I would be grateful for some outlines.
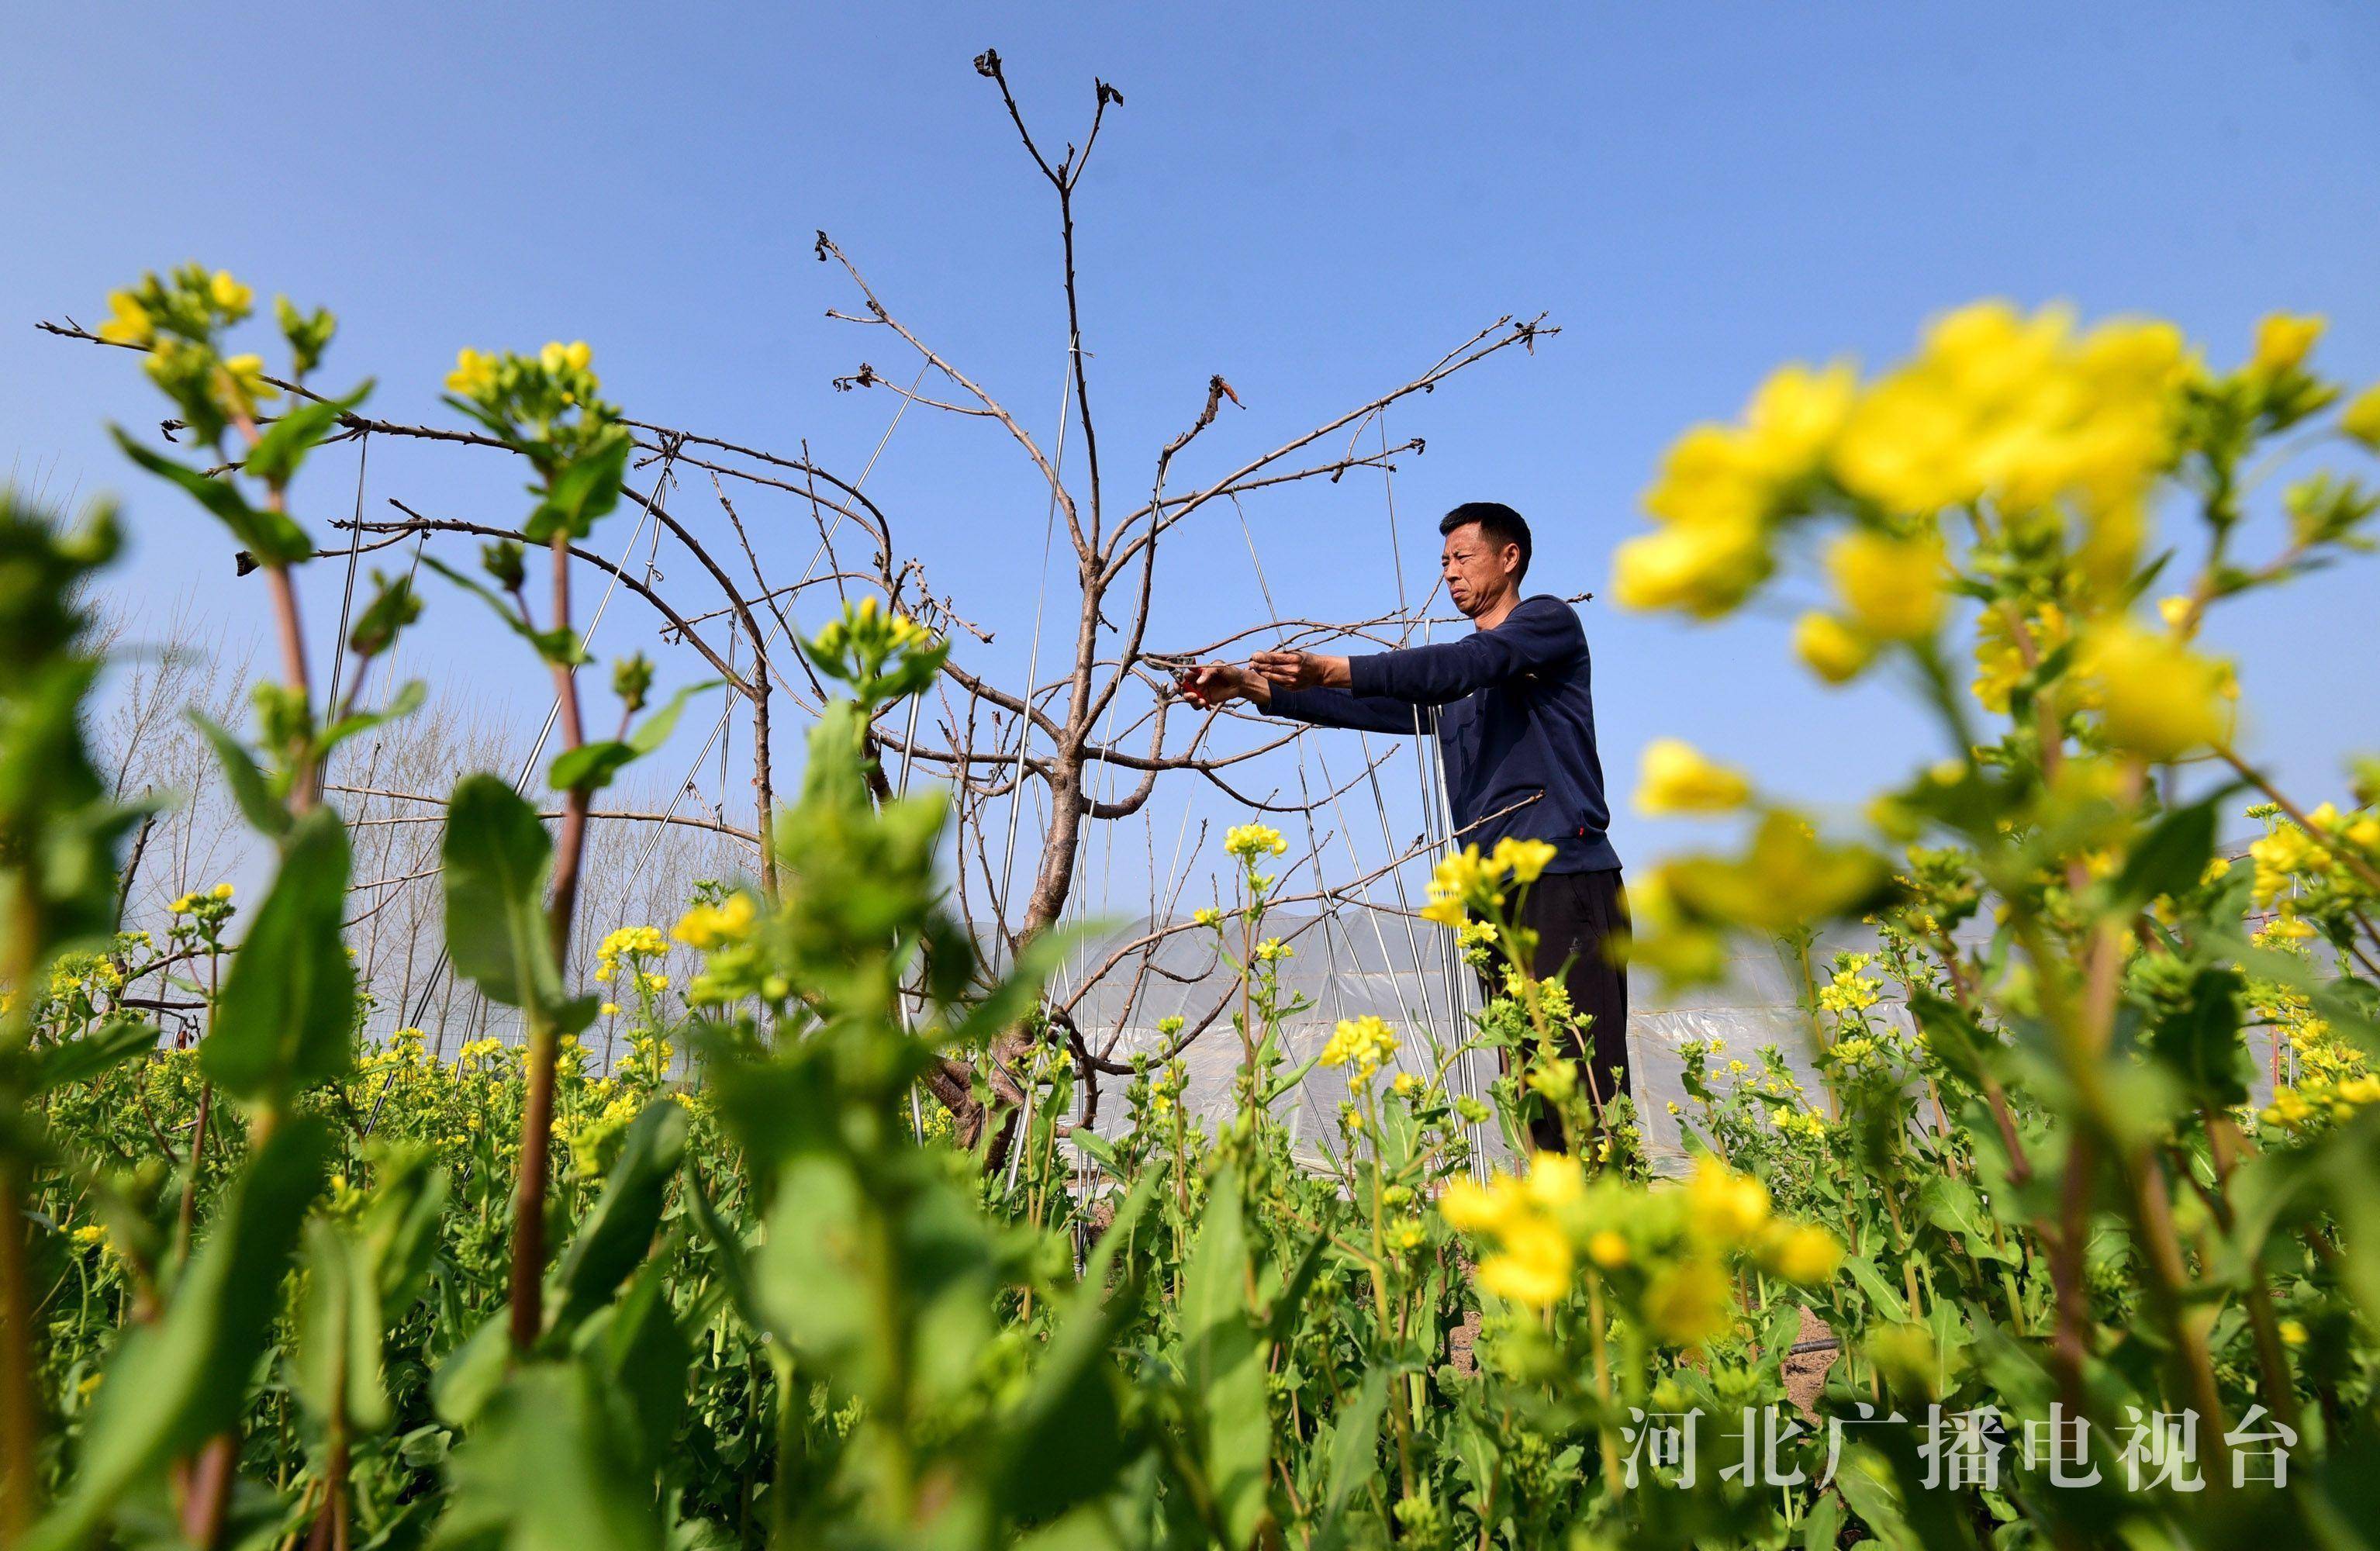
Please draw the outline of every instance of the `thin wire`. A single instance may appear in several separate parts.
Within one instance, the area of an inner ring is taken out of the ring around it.
[[[1003,893],[1013,886],[1014,855],[1024,794],[1024,769],[1032,733],[1032,716],[1046,597],[1049,557],[1054,539],[1054,518],[1059,502],[1066,431],[1070,421],[1071,386],[1068,374],[1080,345],[1070,343],[1062,380],[1059,421],[1051,467],[1051,489],[1045,518],[1045,537],[1036,598],[1036,610],[1019,721],[1016,760],[1013,775],[1009,818],[1001,876]],[[1025,1099],[1016,1145],[1012,1147],[1005,1190],[1014,1191],[1022,1155],[1029,1140],[1036,1084],[1025,1085]],[[995,949],[1005,936],[1005,923],[995,936]],[[1051,818],[1054,824],[1057,794],[1053,786]]]
[[[905,797],[912,767],[917,721],[923,696],[922,691],[911,697],[902,752],[895,782],[897,796]],[[911,1083],[908,1093],[915,1139],[920,1143],[924,1141],[924,1123],[917,1083]],[[908,989],[905,984],[898,990],[896,1007],[903,1030],[906,1033],[911,1027]]]
[[[1435,707],[1416,709],[1416,733],[1426,721],[1428,735],[1415,737],[1415,746],[1425,813],[1425,831],[1435,850],[1452,842],[1453,819],[1439,762],[1439,709]],[[1424,604],[1419,619],[1407,604],[1393,487],[1393,469],[1389,461],[1386,412],[1382,409],[1375,419],[1382,457],[1383,493],[1399,593],[1400,610],[1404,619],[1399,641],[1408,640],[1415,623],[1422,628],[1426,644],[1432,633]],[[1464,1042],[1463,1026],[1466,1013],[1465,974],[1458,942],[1450,933],[1440,947],[1450,1012],[1449,1033],[1459,1046]],[[1464,1121],[1474,1173],[1484,1180],[1488,1163],[1478,1144],[1479,1126]],[[1470,1059],[1457,1060],[1458,1084],[1476,1089],[1476,1074],[1469,1072]]]
[[[676,813],[712,746],[723,733],[735,709],[732,698],[673,794],[662,823],[656,826],[639,865],[639,871],[658,846],[660,832]],[[861,490],[905,414],[929,367],[922,364],[908,396],[904,396],[852,490],[855,496]],[[846,518],[847,512],[839,504],[834,517],[801,579],[783,594],[790,598],[811,581],[820,558],[826,554],[832,538]],[[764,642],[774,638],[781,627],[790,632],[786,612],[774,612],[778,617],[761,631]],[[768,815],[757,815],[755,830],[761,844],[768,844]]]
[[[1339,915],[1342,903],[1329,898],[1326,891],[1320,918],[1324,952],[1329,963],[1329,981],[1334,1014],[1343,1015],[1346,1011],[1343,982],[1339,964]],[[1297,773],[1309,854],[1316,856],[1317,882],[1321,881],[1321,843],[1316,829],[1306,760],[1306,739],[1299,738],[1295,743]],[[1267,611],[1276,623],[1281,618],[1242,503],[1234,494],[1232,501]],[[1305,1084],[1299,1083],[1286,1122],[1288,1145],[1293,1149],[1300,1139],[1305,1113]],[[1280,626],[1281,642],[1285,646],[1291,636],[1287,625]]]
[[[335,717],[347,644],[352,604],[361,548],[360,522],[370,443],[370,430],[364,430],[358,437],[358,467],[354,506],[355,540],[350,544],[333,663],[324,709],[325,717]],[[329,760],[327,754],[322,763],[326,775]]]
[[[1046,600],[1048,563],[1054,535],[1054,517],[1059,499],[1058,477],[1062,474],[1066,432],[1070,419],[1070,386],[1066,373],[1062,371],[1061,408],[1051,474],[1051,490],[1045,519],[1045,539],[1036,607],[1019,727],[1015,763],[1012,780],[1010,810],[1001,878],[1003,895],[1013,887],[1013,866],[1019,818],[1023,804],[1025,762],[1031,737],[1034,699],[1038,679],[1038,662]],[[1070,370],[1075,346],[1070,345],[1067,365]]]

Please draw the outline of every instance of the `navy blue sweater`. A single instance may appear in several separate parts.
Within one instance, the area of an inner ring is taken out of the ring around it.
[[[1548,840],[1558,847],[1550,872],[1614,870],[1621,865],[1607,836],[1609,814],[1596,739],[1588,646],[1575,610],[1556,596],[1526,598],[1499,624],[1453,641],[1351,658],[1349,688],[1271,689],[1270,712],[1314,724],[1397,733],[1427,732],[1433,706],[1457,842],[1489,849],[1503,837]]]

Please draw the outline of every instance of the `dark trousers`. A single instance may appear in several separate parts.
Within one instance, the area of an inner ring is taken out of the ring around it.
[[[1628,920],[1620,869],[1543,875],[1528,890],[1518,921],[1539,935],[1532,970],[1541,979],[1561,978],[1576,1013],[1592,1016],[1585,1039],[1565,1053],[1585,1060],[1598,1103],[1633,1089],[1627,1041],[1627,988],[1624,971],[1615,960],[1611,949],[1627,936]],[[1539,1114],[1531,1123],[1532,1141],[1539,1150],[1559,1151],[1564,1145],[1559,1122],[1551,1114]]]

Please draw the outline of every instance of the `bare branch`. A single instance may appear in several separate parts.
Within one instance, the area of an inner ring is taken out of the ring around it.
[[[969,394],[1005,428],[1042,474],[1065,518],[1079,556],[1087,559],[1092,551],[1080,522],[1074,499],[1065,488],[1056,468],[1024,426],[988,392],[933,350],[889,311],[854,263],[822,230],[817,233],[815,250],[820,261],[836,261],[861,291],[875,320],[892,329],[938,371]]]
[[[752,686],[650,587],[604,557],[574,544],[568,547],[569,554],[612,576],[648,602],[670,623],[679,637],[694,647],[715,671],[741,694],[750,695]],[[431,519],[421,515],[394,497],[388,503],[407,515],[406,523],[368,523],[336,522],[332,526],[373,533],[457,532],[525,543],[525,536],[518,530],[454,519]]]
[[[696,816],[623,809],[589,809],[588,818],[674,825],[722,834],[748,843],[757,843],[755,832],[716,819]],[[437,795],[370,786],[326,783],[325,791],[416,803],[443,808],[448,799]],[[377,827],[443,822],[443,814],[357,818],[346,822],[349,830]],[[537,816],[543,820],[561,818],[559,809],[541,811]]]

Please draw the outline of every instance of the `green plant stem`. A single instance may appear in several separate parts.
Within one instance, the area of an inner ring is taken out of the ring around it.
[[[38,1491],[36,1436],[37,1420],[30,1336],[31,1311],[25,1260],[25,1242],[30,1220],[25,1209],[26,1185],[21,1164],[11,1155],[0,1157],[0,1326],[5,1326],[5,1336],[0,1336],[0,1545],[17,1546],[31,1522]],[[18,1108],[12,1095],[8,1107]]]
[[[532,1349],[542,1328],[541,1286],[544,1262],[544,1211],[554,1092],[554,1071],[559,1038],[544,1018],[533,1015],[528,1036],[527,1084],[522,1115],[522,1140],[508,1279],[509,1335],[516,1353]]]
[[[2187,1276],[2171,1219],[2169,1197],[2154,1154],[2145,1154],[2122,1171],[2130,1175],[2129,1212],[2146,1249],[2152,1296],[2182,1367],[2185,1388],[2192,1395],[2205,1424],[2219,1431],[2224,1426],[2220,1394],[2203,1329],[2192,1323],[2183,1303]],[[2058,1022],[2071,1028],[2074,1038],[2067,1056],[2088,1123],[2112,1133],[2098,1067],[2111,1048],[2119,993],[2123,947],[2129,934],[2129,922],[2102,921],[2093,934],[2082,1022],[2071,1024],[2072,1009]],[[2121,797],[2128,806],[2138,801],[2146,780],[2145,765],[2136,757],[2124,766]],[[2213,1485],[2222,1489],[2228,1482],[2210,1476]]]
[[[10,1083],[0,1091],[0,1546],[16,1547],[33,1521],[39,1489],[38,1459],[39,1406],[35,1391],[35,1363],[30,1327],[32,1311],[25,1252],[31,1221],[26,1210],[28,1185],[24,1160],[14,1140],[23,1134],[24,1095]],[[21,870],[9,879],[18,894],[6,917],[13,930],[0,947],[0,984],[14,991],[10,1008],[0,1015],[0,1048],[14,1057],[30,1043],[30,979],[40,913],[38,892]]]
[[[2301,1417],[2285,1343],[2281,1340],[2276,1309],[2260,1254],[2248,1266],[2244,1302],[2257,1351],[2262,1393],[2276,1419],[2294,1429],[2300,1428]],[[2236,1218],[2230,1195],[2231,1175],[2237,1166],[2240,1138],[2230,1118],[2209,1107],[2202,1115],[2216,1171],[2216,1189],[2212,1197],[2219,1226],[2227,1232],[2232,1231]]]
[[[1892,1251],[1900,1261],[1905,1292],[1912,1319],[1923,1319],[1914,1263],[1910,1254],[1908,1237],[1897,1200],[1891,1187],[1891,1181],[1889,1177],[1879,1182],[1879,1191],[1892,1233]]]
[[[887,1531],[913,1526],[917,1507],[916,1462],[912,1451],[909,1382],[908,1328],[902,1314],[907,1304],[898,1270],[894,1230],[886,1210],[880,1208],[866,1213],[869,1264],[877,1280],[873,1300],[885,1367],[878,1394],[870,1398],[871,1423],[885,1444],[876,1484],[886,1517],[881,1522]]]
[[[2028,1154],[2015,1127],[2012,1111],[2004,1086],[1987,1072],[1981,1074],[1983,1091],[1998,1132],[2010,1158],[2010,1174],[2011,1182],[2021,1187],[2031,1181],[2034,1172]]]
[[[1813,937],[1805,928],[1793,939],[1796,967],[1801,988],[1799,999],[1814,1052],[1822,1055],[1831,1048],[1818,1015],[1818,992],[1810,956]],[[1828,1095],[1829,1121],[1839,1121],[1842,1114],[1842,1105],[1830,1065],[1823,1062],[1819,1066],[1819,1076]]]
[[[1387,1255],[1382,1200],[1384,1184],[1378,1149],[1378,1121],[1373,1094],[1367,1084],[1363,1090],[1362,1103],[1366,1134],[1372,1138],[1370,1224],[1372,1256],[1368,1270],[1379,1327],[1384,1337],[1389,1335],[1395,1318],[1387,1284]],[[1390,1413],[1398,1451],[1401,1492],[1408,1499],[1414,1495],[1411,1400],[1404,1386],[1395,1386],[1390,1390]]]
[[[1620,1462],[1618,1442],[1611,1429],[1610,1415],[1615,1403],[1606,1330],[1606,1314],[1600,1277],[1589,1275],[1589,1341],[1597,1394],[1603,1406],[1597,1426],[1600,1461],[1607,1490],[1614,1496],[1624,1495],[1625,1487]]]
[[[193,1132],[177,1218],[176,1247],[176,1260],[187,1257],[193,1241],[201,1161],[209,1133],[212,1105],[212,1083],[202,1077],[196,1107]],[[201,1038],[212,1036],[214,1028],[220,981],[220,952],[211,951],[205,1032]]]
[[[1998,1264],[1998,1276],[2009,1312],[2012,1330],[2021,1339],[2028,1339],[2031,1334],[2028,1321],[2024,1316],[2022,1301],[2013,1271],[2003,1260]],[[1995,1222],[1994,1227],[1997,1238],[1998,1226]]]
[[[2087,1292],[2083,1285],[2083,1260],[2096,1154],[2089,1133],[2078,1128],[2070,1141],[2062,1183],[2059,1221],[2049,1236],[2050,1267],[2055,1306],[2053,1353],[2066,1406],[2078,1416],[2085,1413],[2084,1367],[2089,1355]]]
[[[772,1351],[771,1363],[775,1381],[776,1460],[771,1493],[771,1546],[790,1546],[800,1543],[796,1532],[796,1496],[794,1484],[799,1444],[798,1399],[791,1361],[781,1353]]]
[[[2087,1415],[2083,1369],[2089,1349],[2087,1292],[2083,1285],[2083,1259],[2099,1154],[2096,1139],[2107,1130],[2099,1064],[2111,1031],[2119,983],[2120,933],[2103,927],[2095,932],[2085,965],[2085,1008],[2078,1009],[2067,993],[2066,959],[2052,952],[2034,917],[2028,913],[2017,916],[2016,934],[2034,971],[2045,1014],[2056,1036],[2058,1055],[2078,1101],[2062,1185],[2059,1224],[2051,1239],[2052,1278],[2057,1303],[2057,1329],[2053,1348],[2066,1404],[2079,1415]],[[2069,885],[2079,897],[2089,881],[2078,859],[2069,868]]]
[[[1262,903],[1260,896],[1241,910],[1242,950],[1239,982],[1241,1007],[1239,1022],[1244,1048],[1244,1069],[1251,1099],[1255,1095],[1256,1040],[1253,1028],[1252,985],[1255,969],[1254,942],[1255,916]]]
[[[273,564],[264,567],[273,604],[285,685],[310,709],[310,681],[298,602],[287,566]],[[293,775],[289,806],[299,815],[313,809],[320,798],[319,763],[312,758],[310,735],[301,732],[288,752]],[[279,506],[280,494],[274,491],[272,504]]]
[[[212,1083],[202,1078],[196,1106],[192,1138],[178,1209],[175,1247],[177,1259],[188,1255],[193,1242],[200,1165],[209,1133],[212,1105]]]
[[[230,1499],[232,1481],[238,1457],[237,1433],[225,1433],[209,1439],[178,1475],[182,1488],[182,1522],[185,1538],[200,1551],[211,1551],[220,1539]]]
[[[2185,1388],[2199,1412],[2202,1424],[2219,1436],[2227,1427],[2222,1400],[2203,1329],[2190,1316],[2183,1297],[2188,1281],[2172,1220],[2163,1169],[2152,1152],[2138,1158],[2131,1169],[2134,1213],[2146,1252],[2151,1296],[2175,1346]],[[2209,1472],[2210,1485],[2218,1489],[2228,1485],[2218,1472]]]
[[[510,1335],[516,1352],[532,1348],[542,1328],[542,1283],[546,1260],[544,1215],[551,1171],[550,1148],[559,1034],[544,1009],[529,1010],[528,1083],[522,1122],[522,1146],[509,1278]],[[589,803],[582,786],[566,792],[557,837],[548,922],[553,963],[566,969]],[[552,665],[565,754],[584,745],[585,734],[574,664],[561,660]],[[550,628],[568,632],[571,616],[568,539],[558,534],[552,543],[552,615]]]
[[[263,565],[274,618],[284,684],[311,716],[310,678],[300,610],[289,567],[284,563],[268,563]],[[292,811],[300,815],[312,809],[321,799],[320,772],[313,757],[310,729],[300,729],[287,752],[292,780],[289,802]],[[232,424],[251,450],[261,435],[252,416],[237,412]],[[285,488],[277,484],[267,487],[266,506],[273,513],[286,514]]]
[[[324,1480],[324,1495],[322,1509],[310,1537],[310,1551],[348,1551],[350,1533],[346,1500],[351,1464],[346,1407],[347,1400],[346,1343],[343,1339],[341,1355],[333,1365]]]

